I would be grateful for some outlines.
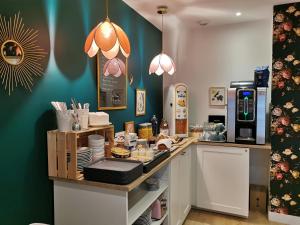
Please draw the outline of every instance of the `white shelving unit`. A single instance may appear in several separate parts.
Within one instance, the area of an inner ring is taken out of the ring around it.
[[[158,190],[154,191],[149,191],[142,189],[144,188],[139,188],[130,192],[128,198],[128,210],[129,208],[128,217],[128,224],[130,225],[134,223],[151,205],[159,196],[167,190],[168,186],[167,182],[160,180],[160,187]],[[158,223],[153,223],[156,224]]]
[[[164,221],[168,215],[168,210],[163,217],[159,220],[158,221],[154,221],[150,224],[153,225],[161,225]]]

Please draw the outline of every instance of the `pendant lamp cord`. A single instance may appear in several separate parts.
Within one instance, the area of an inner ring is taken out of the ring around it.
[[[164,20],[163,16],[164,16],[162,12],[162,54],[164,50]]]
[[[106,18],[108,19],[109,18],[108,15],[108,0],[106,0]]]

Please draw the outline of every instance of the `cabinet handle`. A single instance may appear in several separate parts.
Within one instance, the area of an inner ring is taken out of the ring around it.
[[[186,153],[187,152],[182,152],[181,155],[185,155]]]
[[[248,151],[248,149],[245,149],[246,154]]]

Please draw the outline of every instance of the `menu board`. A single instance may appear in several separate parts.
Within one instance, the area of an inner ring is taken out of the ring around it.
[[[104,66],[108,59],[107,59],[103,56],[99,54],[98,53],[97,65],[98,75],[97,73],[98,80],[97,78],[98,86],[98,109],[100,110],[115,109],[119,109],[126,108],[127,104],[127,76],[122,74],[118,77],[111,75],[105,76],[103,70]],[[127,67],[127,62],[123,61]],[[126,69],[127,72],[127,68]]]

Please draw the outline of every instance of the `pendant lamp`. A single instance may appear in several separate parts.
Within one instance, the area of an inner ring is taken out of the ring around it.
[[[149,74],[153,74],[154,73],[159,76],[166,72],[170,75],[173,75],[175,72],[176,71],[175,64],[171,57],[164,53],[163,49],[163,41],[162,42],[162,52],[153,58],[150,64],[149,70]],[[164,29],[163,19],[163,15],[166,14],[168,9],[167,6],[159,6],[158,9],[157,13],[162,15],[162,35],[163,36]],[[162,41],[163,39],[163,37],[162,37]]]
[[[109,60],[104,64],[103,71],[104,76],[107,76],[112,75],[116,77],[118,77],[122,75],[125,75],[125,67],[126,69],[124,62],[118,58],[114,58]]]
[[[87,53],[89,57],[94,57],[100,49],[102,53],[107,59],[111,59],[115,58],[118,54],[120,50],[125,57],[128,58],[130,54],[131,49],[129,40],[126,34],[122,29],[122,28],[115,24],[116,23],[111,22],[108,16],[108,0],[106,0],[106,18],[104,22],[100,22],[89,34],[86,40],[84,48],[85,53]]]

